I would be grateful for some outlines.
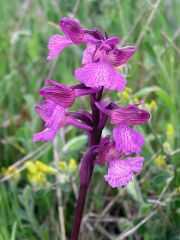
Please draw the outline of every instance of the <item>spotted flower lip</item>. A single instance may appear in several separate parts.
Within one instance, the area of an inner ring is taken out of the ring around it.
[[[85,84],[86,86],[96,88],[102,86],[106,89],[108,89],[120,91],[124,90],[127,82],[124,76],[117,70],[113,67],[119,66],[123,64],[129,60],[135,52],[136,50],[134,47],[130,46],[125,47],[120,49],[116,48],[116,44],[119,42],[118,38],[110,38],[103,41],[102,40],[95,44],[93,43],[89,43],[83,54],[83,58],[82,61],[83,67],[75,70],[75,75],[77,79]]]
[[[106,181],[108,182],[110,186],[114,188],[119,187],[121,187],[127,184],[132,181],[133,175],[134,173],[138,173],[142,170],[144,158],[142,157],[128,157],[124,160],[119,159],[121,160],[114,159],[108,162],[108,174],[104,176],[105,180]]]

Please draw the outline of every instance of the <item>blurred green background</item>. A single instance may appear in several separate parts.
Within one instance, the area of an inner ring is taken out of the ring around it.
[[[80,239],[86,240],[119,240],[123,239],[148,240],[164,239],[173,240],[180,239],[180,119],[180,103],[179,99],[180,71],[178,64],[180,57],[180,0],[111,0],[71,0],[67,1],[53,0],[0,0],[0,147],[0,172],[1,176],[0,191],[0,240],[46,240],[69,239],[79,180],[78,171],[81,156],[86,148],[87,140],[85,134],[81,131],[71,127],[65,128],[53,143],[32,143],[32,134],[43,129],[43,124],[34,111],[35,104],[40,101],[38,91],[47,77],[66,84],[77,83],[73,75],[74,69],[80,66],[83,46],[73,46],[66,49],[58,60],[46,62],[48,39],[54,34],[61,34],[58,24],[59,19],[64,16],[75,17],[87,28],[97,27],[106,31],[111,36],[120,36],[122,40],[121,46],[130,45],[137,45],[137,52],[130,62],[122,68],[128,80],[126,93],[107,92],[104,97],[113,99],[120,104],[124,105],[141,100],[145,100],[147,109],[153,113],[150,123],[138,128],[145,136],[145,145],[143,149],[143,154],[145,161],[143,172],[135,177],[133,182],[124,188],[118,189],[112,189],[104,181],[104,176],[107,170],[104,166],[96,166],[90,188],[83,220]],[[74,109],[89,108],[88,99],[76,102]],[[108,134],[111,130],[108,126],[104,133]]]

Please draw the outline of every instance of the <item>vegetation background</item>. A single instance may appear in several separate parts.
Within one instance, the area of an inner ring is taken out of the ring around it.
[[[71,84],[76,82],[73,73],[74,69],[79,66],[82,53],[82,46],[76,46],[70,47],[63,52],[61,58],[50,62],[46,62],[48,38],[55,33],[60,33],[58,26],[58,21],[62,16],[75,17],[87,28],[97,27],[106,31],[109,35],[122,37],[122,45],[137,45],[137,53],[123,70],[128,80],[128,88],[124,94],[106,92],[105,98],[112,98],[117,102],[124,105],[141,100],[145,100],[146,106],[152,113],[151,121],[138,129],[144,133],[146,142],[142,153],[145,158],[145,165],[142,173],[136,176],[133,182],[124,188],[118,189],[112,189],[104,181],[103,177],[106,171],[106,167],[96,167],[88,197],[82,225],[80,239],[86,240],[119,240],[123,239],[148,240],[164,239],[173,240],[180,239],[180,114],[179,88],[180,84],[180,69],[177,64],[180,57],[180,12],[180,0],[101,0],[71,0],[67,1],[53,0],[0,0],[0,148],[0,164],[1,172],[0,195],[0,240],[48,240],[69,239],[79,180],[78,171],[81,156],[86,147],[86,136],[80,131],[73,128],[65,128],[53,143],[32,143],[32,134],[42,129],[42,123],[34,111],[35,104],[40,101],[38,90],[43,86],[45,78],[51,78],[62,83]],[[89,107],[87,98],[82,101],[77,101],[74,109]],[[112,130],[107,128],[106,133]]]

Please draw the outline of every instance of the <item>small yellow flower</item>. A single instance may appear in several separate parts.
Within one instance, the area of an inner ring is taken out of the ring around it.
[[[68,170],[71,172],[74,172],[75,171],[77,167],[77,163],[76,163],[75,159],[71,158],[68,166]]]
[[[126,86],[125,91],[130,94],[132,93],[132,89],[128,87],[127,88]]]
[[[138,104],[140,102],[138,98],[136,97],[134,98],[133,99],[133,103]]]
[[[169,124],[166,125],[166,133],[167,137],[170,137],[174,136],[174,129],[173,125],[169,123]]]
[[[128,87],[127,86],[123,92],[119,92],[118,95],[119,97],[123,99],[128,101],[128,99],[129,101],[131,96],[132,90],[132,89]]]
[[[67,163],[64,161],[59,161],[58,165],[59,165],[60,170],[65,171],[67,168]]]
[[[30,183],[35,186],[38,185],[44,185],[48,182],[47,181],[46,177],[44,173],[40,171],[40,173],[39,171],[36,175],[32,174],[29,173],[27,176]]]
[[[154,111],[157,107],[156,101],[155,100],[151,100],[150,105],[149,103],[150,111]]]
[[[180,193],[180,185],[178,188],[178,192]]]
[[[156,160],[154,160],[156,164],[160,166],[164,166],[165,165],[165,161],[163,156],[162,155],[158,155],[155,159]]]
[[[125,91],[124,92],[120,92],[119,91],[118,96],[125,100],[129,100],[130,98],[130,94]]]
[[[163,145],[163,147],[164,151],[168,154],[172,152],[170,151],[172,151],[169,143],[168,142],[164,142]]]
[[[57,172],[58,171],[54,168],[49,166],[38,160],[35,162],[35,164],[38,170],[44,172],[42,173],[51,174],[56,174]]]
[[[18,170],[18,168],[14,167],[8,167],[10,168],[5,169],[7,168],[2,168],[2,171],[4,176],[13,175],[12,178],[17,181],[18,179],[19,181],[20,175],[20,174]]]
[[[25,166],[27,169],[29,173],[34,175],[38,173],[38,171],[37,167],[34,162],[30,161],[27,161],[25,164]]]

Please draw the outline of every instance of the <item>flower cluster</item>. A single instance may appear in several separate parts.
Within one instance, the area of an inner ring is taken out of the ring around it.
[[[65,86],[46,78],[47,86],[41,89],[39,93],[45,99],[42,103],[36,106],[35,110],[40,117],[45,123],[45,129],[41,132],[34,134],[33,141],[52,141],[60,128],[70,124],[84,130],[88,133],[89,141],[89,145],[88,149],[91,150],[91,156],[87,150],[87,154],[83,156],[87,163],[82,164],[81,168],[90,166],[89,161],[94,164],[107,164],[108,168],[108,172],[104,179],[113,187],[121,187],[131,181],[134,173],[141,171],[143,164],[143,157],[134,155],[140,153],[144,143],[144,138],[140,133],[133,129],[133,126],[145,123],[150,118],[150,114],[145,110],[139,108],[142,102],[125,107],[122,107],[110,101],[105,101],[101,100],[103,91],[106,89],[122,92],[125,90],[127,82],[124,75],[118,69],[132,57],[136,50],[134,46],[116,47],[120,42],[120,37],[110,37],[105,33],[97,29],[83,29],[80,24],[73,19],[63,17],[59,23],[60,28],[65,35],[56,34],[51,37],[48,44],[49,52],[47,59],[50,60],[59,55],[67,47],[73,44],[78,44],[85,43],[86,47],[83,53],[82,62],[82,66],[75,70],[75,77],[81,83],[71,86]],[[86,111],[72,112],[68,110],[73,104],[75,99],[85,95],[89,95],[92,112],[90,113]],[[101,138],[102,132],[109,118],[111,124],[115,125],[112,135],[112,141],[109,136]],[[86,168],[79,172],[85,175]]]

